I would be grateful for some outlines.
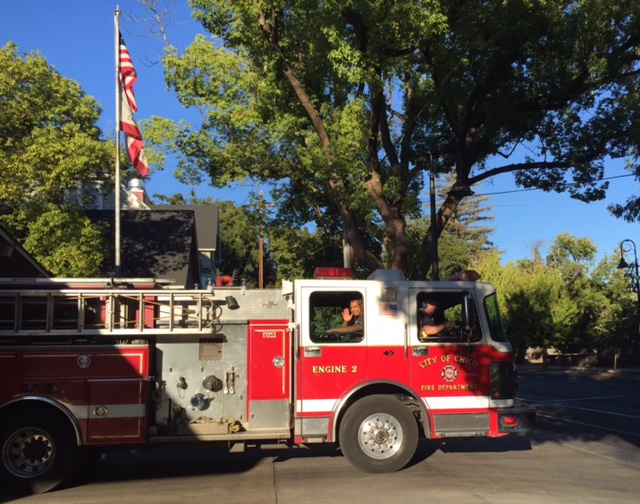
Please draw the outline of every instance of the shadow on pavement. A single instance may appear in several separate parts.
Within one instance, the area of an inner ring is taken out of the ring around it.
[[[432,445],[436,448],[432,450],[431,454],[437,450],[447,453],[500,453],[516,451],[528,451],[532,449],[531,441],[528,437],[530,433],[525,435],[512,434],[508,436],[500,438],[491,438],[481,437],[465,439],[457,438],[435,441],[424,440],[424,444]]]
[[[291,448],[275,446],[238,453],[230,453],[225,449],[206,444],[185,446],[147,446],[139,450],[113,450],[106,452],[100,460],[85,467],[82,472],[56,490],[96,483],[134,481],[163,478],[174,478],[182,476],[193,476],[231,474],[241,474],[251,470],[263,461],[270,458],[276,463],[290,460],[326,457],[343,457],[339,449],[335,444],[313,445],[309,447]],[[421,440],[409,467],[419,464],[430,457],[439,450],[447,452],[500,452],[532,449],[529,440],[520,436],[512,435],[501,439],[475,438],[467,440],[455,439],[443,441]],[[18,497],[1,495],[0,503],[8,503]]]

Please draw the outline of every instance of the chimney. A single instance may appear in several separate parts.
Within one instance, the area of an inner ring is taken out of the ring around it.
[[[128,187],[128,191],[139,199],[143,203],[147,205],[150,203],[150,199],[148,197],[142,180],[134,178],[129,181]]]

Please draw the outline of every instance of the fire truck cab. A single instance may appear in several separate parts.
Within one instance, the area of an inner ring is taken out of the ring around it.
[[[284,282],[281,290],[262,290],[222,285],[200,290],[181,290],[149,280],[41,280],[7,279],[0,281],[0,481],[27,492],[44,492],[73,473],[87,448],[215,440],[233,446],[258,446],[273,442],[291,445],[337,443],[345,457],[355,466],[370,473],[401,470],[414,455],[420,435],[430,439],[482,436],[497,437],[534,428],[535,411],[515,404],[516,379],[511,346],[502,331],[496,293],[492,286],[463,276],[443,282],[406,281],[397,270],[377,271],[366,280],[354,280],[344,269],[324,269],[317,278]],[[456,327],[427,337],[421,325],[421,306],[436,299],[440,317],[456,322]],[[349,306],[356,301],[363,311],[359,326],[350,326]]]

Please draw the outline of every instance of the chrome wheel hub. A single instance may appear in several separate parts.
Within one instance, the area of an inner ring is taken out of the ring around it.
[[[8,437],[2,449],[2,461],[4,466],[14,475],[21,478],[28,478],[37,476],[45,472],[52,465],[55,454],[55,450],[52,440],[45,431],[35,428],[26,428],[17,431]]]
[[[403,439],[403,433],[401,427],[396,419],[390,415],[382,414],[376,414],[370,416],[363,421],[358,432],[358,439],[361,449],[369,456],[376,459],[386,459],[396,454],[402,445]]]

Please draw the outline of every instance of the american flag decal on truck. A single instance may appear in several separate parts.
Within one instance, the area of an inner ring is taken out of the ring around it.
[[[396,316],[398,311],[397,304],[395,303],[379,303],[379,315],[388,316]]]

